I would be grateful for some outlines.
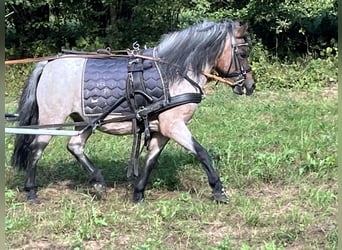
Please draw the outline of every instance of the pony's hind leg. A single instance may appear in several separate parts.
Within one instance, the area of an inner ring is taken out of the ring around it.
[[[21,134],[17,134],[15,140],[13,153],[11,161],[12,165],[20,170],[26,171],[27,176],[24,185],[24,189],[27,193],[27,200],[36,203],[40,202],[37,196],[36,176],[37,168],[37,164],[44,150],[49,143],[52,137],[51,135],[37,135]]]
[[[210,157],[207,151],[195,139],[184,122],[180,120],[178,121],[174,121],[171,123],[164,123],[160,125],[163,134],[168,137],[172,139],[182,146],[187,150],[194,154],[200,162],[201,162],[206,173],[207,174],[209,183],[213,191],[213,199],[219,202],[226,203],[228,200],[227,196],[225,195],[221,180],[212,165]]]
[[[27,193],[27,200],[32,202],[35,203],[40,203],[40,202],[37,196],[36,175],[36,169],[37,163],[41,156],[44,150],[48,144],[52,137],[53,136],[47,135],[37,135],[32,143],[30,144],[28,149],[30,153],[27,157],[27,162],[26,167],[27,175],[26,180],[24,185],[24,189]]]
[[[106,185],[103,177],[100,170],[97,169],[94,165],[84,153],[84,147],[88,139],[92,133],[92,129],[91,128],[80,134],[81,135],[71,137],[71,138],[68,143],[67,148],[71,153],[77,160],[81,165],[89,174],[91,178],[91,182],[94,183],[94,186],[97,191],[101,192],[105,190]]]
[[[137,202],[136,203],[145,201],[144,200],[144,193],[149,176],[151,172],[157,161],[160,154],[167,142],[168,142],[169,138],[163,136],[159,133],[153,133],[152,136],[151,140],[148,147],[148,153],[145,159],[145,163],[143,168],[140,174],[138,179],[135,184],[134,188],[133,197],[133,202]]]

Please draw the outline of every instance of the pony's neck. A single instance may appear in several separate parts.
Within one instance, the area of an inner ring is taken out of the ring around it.
[[[204,68],[204,69],[200,75],[200,78],[198,82],[199,86],[203,89],[204,87],[208,82],[208,80],[204,73],[211,73],[214,67],[214,65],[210,65],[207,63]]]
[[[171,96],[180,95],[178,94],[189,93],[198,92],[200,91],[193,86],[189,81],[182,77],[171,86],[170,91]],[[208,81],[207,77],[203,74],[198,74],[191,70],[187,70],[187,77],[188,77],[195,82],[196,82],[203,92],[204,88]],[[214,68],[208,64],[207,64],[202,72],[205,73],[209,73]]]

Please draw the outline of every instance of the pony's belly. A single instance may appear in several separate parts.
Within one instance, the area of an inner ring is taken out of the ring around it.
[[[105,133],[117,135],[127,135],[132,134],[132,122],[128,121],[126,122],[118,122],[105,124],[98,128],[100,131]],[[149,122],[149,127],[152,133],[153,132],[158,132],[160,131],[159,127],[159,123],[158,120],[153,120]]]
[[[126,122],[118,122],[105,124],[98,128],[98,130],[109,134],[120,135],[125,135],[132,134],[132,122],[128,122],[130,121]]]

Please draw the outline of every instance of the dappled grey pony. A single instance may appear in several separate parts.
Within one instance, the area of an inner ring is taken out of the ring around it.
[[[144,193],[150,173],[165,145],[171,139],[195,155],[202,164],[207,175],[214,199],[219,202],[228,202],[221,181],[213,167],[208,153],[195,139],[187,127],[203,94],[203,89],[208,80],[205,74],[214,71],[220,76],[233,82],[233,91],[237,94],[252,94],[255,84],[247,59],[247,49],[249,44],[247,26],[230,20],[215,23],[207,21],[163,36],[159,45],[152,49],[130,51],[124,55],[100,55],[93,57],[81,54],[65,54],[55,59],[38,63],[25,86],[19,104],[19,126],[35,125],[62,128],[67,118],[71,116],[76,131],[81,131],[78,135],[71,136],[67,148],[84,168],[88,171],[96,189],[101,191],[106,187],[102,174],[84,154],[84,147],[89,137],[95,129],[111,134],[118,135],[134,134],[131,162],[128,168],[128,175],[138,175],[134,186],[133,197],[134,202],[144,201]],[[47,134],[16,134],[12,165],[28,172],[24,187],[29,201],[39,202],[36,192],[36,164],[53,135]],[[147,154],[143,167],[138,171],[136,158],[139,154],[141,134],[144,134]]]

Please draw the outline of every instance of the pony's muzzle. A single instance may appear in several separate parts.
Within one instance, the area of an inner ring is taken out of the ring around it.
[[[233,93],[240,95],[246,94],[247,95],[252,95],[256,86],[254,82],[250,83],[247,83],[242,86],[240,85],[235,85],[233,88]]]
[[[245,86],[246,91],[246,95],[252,95],[256,87],[256,86],[255,82],[251,82],[253,83],[246,83]]]

